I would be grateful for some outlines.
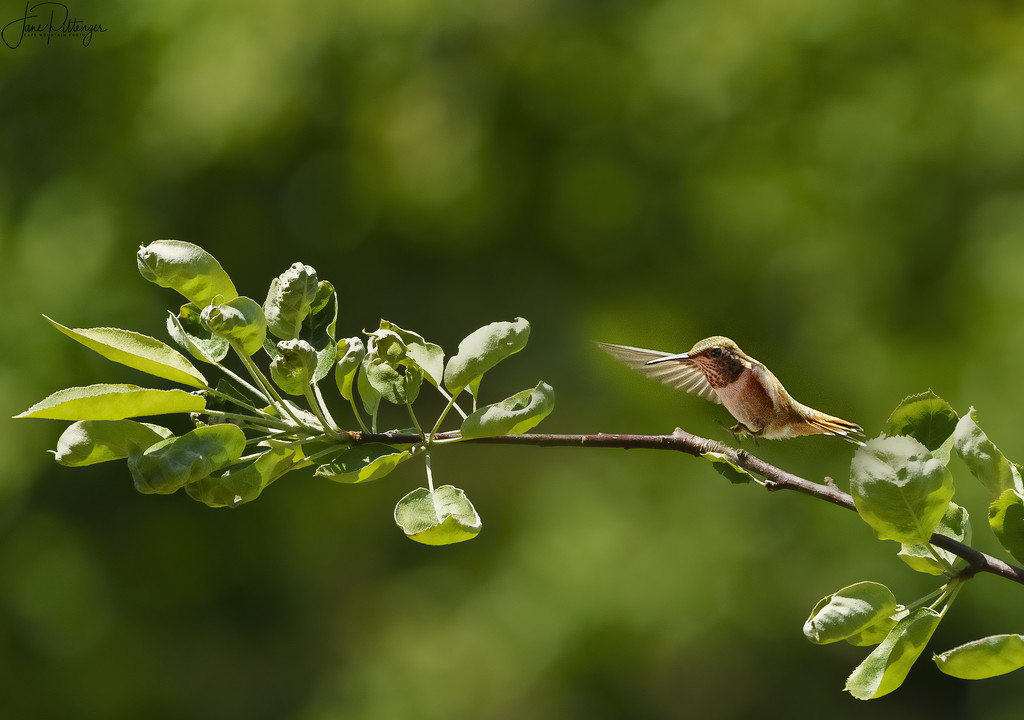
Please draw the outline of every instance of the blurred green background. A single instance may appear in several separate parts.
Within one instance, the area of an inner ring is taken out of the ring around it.
[[[489,377],[483,395],[491,402],[544,379],[557,389],[557,410],[538,428],[550,432],[669,432],[675,425],[722,440],[723,409],[653,384],[601,354],[592,339],[681,351],[706,334],[726,334],[771,367],[798,399],[861,423],[873,436],[902,397],[931,387],[961,411],[977,406],[982,426],[1009,457],[1022,459],[1024,319],[1024,9],[1016,2],[584,1],[359,0],[106,2],[67,0],[72,16],[107,28],[84,47],[81,37],[26,38],[15,48],[0,44],[0,295],[7,329],[0,340],[0,416],[10,417],[62,386],[144,380],[54,333],[42,312],[71,327],[120,326],[164,338],[164,314],[181,300],[138,277],[135,248],[161,237],[191,241],[215,253],[243,293],[262,300],[270,279],[301,260],[339,288],[341,336],[390,320],[454,351],[460,338],[483,323],[525,316],[534,326],[529,347]],[[734,718],[779,713],[820,717],[1020,717],[1021,675],[974,684],[943,677],[925,656],[897,694],[864,705],[841,691],[866,649],[810,646],[800,628],[817,599],[859,579],[887,582],[906,603],[934,588],[935,579],[913,573],[853,514],[807,498],[730,485],[705,463],[663,452],[467,447],[436,453],[435,478],[465,488],[485,521],[478,540],[432,549],[409,542],[392,523],[393,503],[425,480],[412,462],[379,483],[346,487],[296,472],[238,511],[212,511],[185,498],[139,496],[123,463],[70,470],[49,459],[62,423],[2,420],[0,486],[0,701],[6,718]],[[1024,595],[1007,581],[982,576],[968,586],[932,641],[935,652],[987,634],[1024,631]],[[807,438],[758,446],[765,459],[808,478],[846,478],[853,447],[831,438]],[[981,498],[957,460],[959,500],[974,514],[978,546],[996,553]],[[0,25],[24,16],[24,4],[1,0]]]

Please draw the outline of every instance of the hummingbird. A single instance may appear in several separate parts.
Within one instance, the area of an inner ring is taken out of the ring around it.
[[[743,352],[735,342],[723,336],[714,336],[699,341],[687,352],[675,354],[609,343],[597,343],[600,347],[619,360],[653,379],[723,405],[738,422],[728,430],[736,436],[750,435],[754,438],[779,439],[819,434],[840,436],[852,442],[860,444],[853,436],[864,433],[859,425],[816,410],[795,400],[766,366]]]

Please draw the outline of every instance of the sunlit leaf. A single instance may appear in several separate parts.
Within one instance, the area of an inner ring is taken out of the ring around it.
[[[312,382],[318,382],[330,372],[337,359],[337,344],[335,340],[335,333],[338,311],[337,295],[332,284],[327,281],[320,281],[317,293],[310,307],[310,314],[306,319],[299,334],[299,338],[309,343],[317,353],[317,364],[313,373]]]
[[[367,364],[374,359],[367,354],[363,356],[360,362],[360,369],[358,373],[356,382],[359,395],[365,410],[371,417],[377,414],[381,399],[381,394],[369,381],[367,374]]]
[[[972,407],[968,414],[961,418],[955,431],[955,444],[957,451],[972,473],[993,496],[998,495],[1009,488],[1024,492],[1019,469],[1008,461],[976,423],[976,410]]]
[[[318,467],[315,474],[341,483],[362,483],[382,478],[391,472],[400,464],[412,457],[412,453],[407,450],[401,450],[382,443],[363,443],[352,447],[344,451],[332,462]]]
[[[1014,634],[1002,634],[979,639],[933,656],[933,660],[942,672],[961,679],[983,679],[1002,675],[1024,667],[1024,635]]]
[[[172,436],[172,431],[159,426],[125,419],[126,420],[91,420],[75,422],[66,429],[58,440],[55,458],[59,464],[71,467],[77,467],[126,458],[133,452],[139,452],[162,440]]]
[[[948,463],[952,442],[952,437],[957,425],[957,414],[948,403],[929,389],[927,392],[908,397],[896,408],[887,421],[884,434],[891,437],[903,435],[915,438],[944,463]]]
[[[554,389],[546,383],[540,382],[535,388],[518,393],[498,403],[483,407],[468,416],[462,423],[461,432],[463,438],[473,438],[525,433],[539,423],[554,409]]]
[[[804,634],[812,643],[823,644],[844,640],[865,630],[894,614],[897,606],[896,598],[886,586],[872,582],[861,582],[846,587],[824,598],[817,603],[803,627]]]
[[[186,358],[169,346],[154,338],[135,332],[113,328],[71,329],[47,317],[48,321],[62,333],[110,360],[155,376],[199,388],[207,387],[207,379]]]
[[[897,606],[897,612],[892,616],[881,618],[876,622],[864,628],[859,632],[843,639],[845,643],[855,646],[874,646],[880,644],[888,636],[899,620],[906,616],[906,612],[899,609],[903,606]]]
[[[859,516],[873,528],[880,539],[889,539],[909,544],[926,542],[947,511],[954,489],[952,476],[944,464],[933,456],[919,441],[909,437],[884,437],[871,440],[856,451],[851,466],[851,491]]]
[[[713,452],[705,452],[701,456],[709,460],[715,470],[728,479],[732,484],[741,484],[750,482],[754,477],[752,474],[732,461],[729,457],[721,453]]]
[[[1012,488],[1003,491],[999,496],[989,507],[988,513],[990,526],[1000,543],[1018,562],[1024,562],[1024,494]]]
[[[311,383],[317,363],[317,356],[315,351],[305,340],[283,340],[276,344],[279,354],[271,363],[271,373],[274,383],[285,392],[294,395],[303,395]]]
[[[413,366],[392,366],[379,357],[368,354],[364,358],[362,366],[366,380],[379,396],[394,404],[401,405],[414,402],[418,395],[422,380],[422,371]],[[359,391],[362,395],[362,385]]]
[[[353,397],[353,384],[355,376],[366,353],[365,347],[360,337],[352,337],[338,341],[336,353],[340,356],[335,367],[335,376],[337,385],[341,394],[344,399],[351,401]]]
[[[267,323],[267,332],[281,339],[298,339],[303,322],[310,313],[312,304],[317,294],[319,281],[315,269],[298,262],[272,281],[263,308]]]
[[[955,564],[965,562],[953,553],[939,548],[922,543],[920,544],[903,544],[898,556],[912,568],[919,572],[937,575],[948,573]],[[967,510],[951,501],[943,518],[934,531],[968,545],[971,540],[971,527]],[[936,559],[933,553],[945,560],[946,565]]]
[[[405,357],[416,365],[423,373],[427,380],[436,387],[440,385],[443,376],[444,362],[444,353],[441,347],[433,343],[429,343],[420,335],[414,332],[403,329],[383,319],[380,324],[380,329],[390,331],[396,334],[404,347]]]
[[[451,486],[442,486],[431,492],[425,488],[420,488],[408,494],[399,501],[395,509],[395,521],[410,539],[428,545],[447,545],[472,539],[480,532],[482,525],[479,515],[462,490]]]
[[[898,622],[889,634],[850,675],[846,684],[846,690],[857,699],[865,700],[884,696],[899,687],[924,649],[942,617],[930,608],[918,608]]]
[[[196,482],[237,461],[244,450],[246,441],[243,431],[233,424],[219,424],[197,428],[179,437],[172,437],[151,446],[143,452],[131,454],[127,461],[137,490],[145,494],[169,494],[190,483]]]
[[[511,322],[495,322],[476,330],[461,341],[456,354],[449,360],[444,372],[444,384],[453,396],[458,394],[487,371],[506,358],[522,349],[528,341],[530,326],[526,319],[518,318]]]
[[[169,336],[189,353],[195,359],[212,364],[217,363],[224,359],[229,351],[230,346],[226,339],[212,333],[202,325],[201,320],[200,309],[190,303],[182,306],[178,316],[169,313],[166,324]]]
[[[212,507],[234,507],[256,499],[264,489],[277,479],[298,466],[304,457],[300,447],[277,447],[268,449],[252,461],[230,467],[221,474],[211,475],[203,479],[185,485],[185,491],[192,499]]]
[[[214,257],[205,250],[193,244],[175,240],[159,240],[139,249],[137,256],[138,269],[144,278],[160,286],[176,290],[199,308],[203,308],[215,301],[226,302],[238,296],[231,279]]]
[[[20,418],[39,418],[65,420],[115,420],[161,414],[198,412],[205,408],[204,398],[181,390],[164,390],[148,389],[126,384],[97,384],[89,386],[69,388],[56,392],[15,417]]]
[[[266,320],[261,306],[250,298],[239,296],[227,302],[208,306],[201,312],[202,325],[213,333],[239,345],[246,355],[252,355],[262,348],[266,335]]]

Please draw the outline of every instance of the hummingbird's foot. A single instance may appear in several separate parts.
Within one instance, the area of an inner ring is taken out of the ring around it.
[[[760,445],[758,444],[757,437],[759,433],[755,433],[741,423],[737,423],[731,427],[725,426],[722,422],[717,422],[720,426],[732,435],[734,439],[738,444],[741,443],[744,437],[750,437],[756,446]]]

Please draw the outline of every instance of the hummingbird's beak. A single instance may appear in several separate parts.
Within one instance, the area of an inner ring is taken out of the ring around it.
[[[647,362],[646,365],[650,365],[672,361],[684,361],[690,359],[688,353],[682,353],[678,354],[670,355],[652,360]]]

